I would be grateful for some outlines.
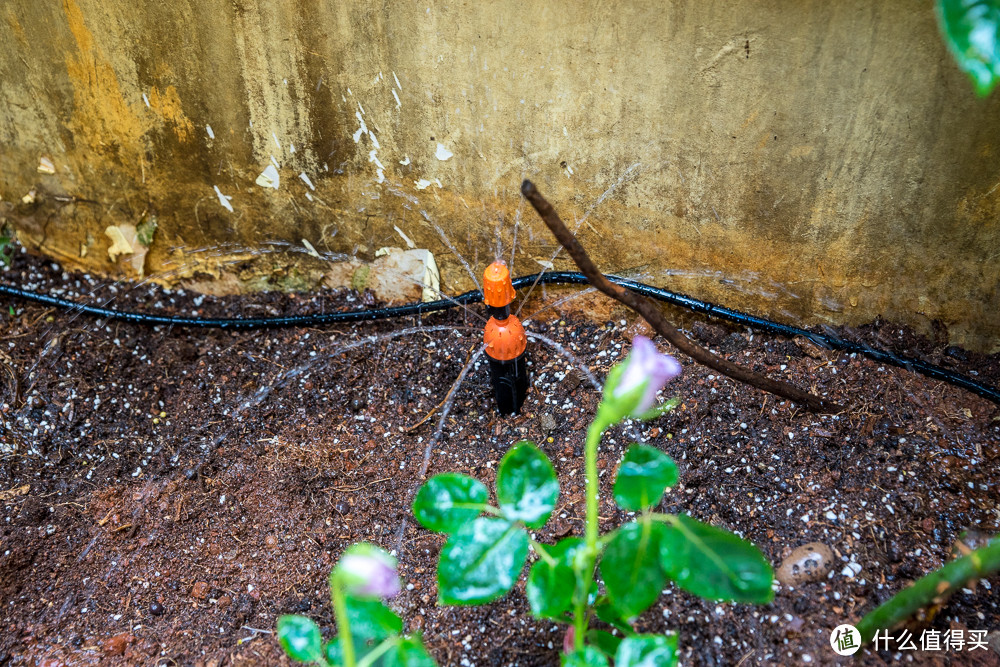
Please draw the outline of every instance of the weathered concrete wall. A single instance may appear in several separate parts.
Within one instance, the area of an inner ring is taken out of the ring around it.
[[[934,318],[948,325],[953,341],[980,348],[1000,348],[1000,96],[977,101],[938,38],[930,2],[673,2],[447,3],[215,0],[139,3],[122,0],[6,0],[0,9],[0,208],[28,246],[71,264],[109,273],[132,271],[130,262],[109,260],[106,227],[158,221],[144,272],[212,270],[214,261],[272,241],[310,242],[317,250],[369,256],[380,246],[405,244],[394,228],[438,255],[446,289],[465,290],[468,280],[429,222],[437,223],[480,271],[500,240],[508,249],[519,218],[517,274],[535,271],[554,244],[517,196],[520,180],[530,176],[568,219],[587,217],[580,234],[606,270],[642,267],[648,281],[779,319],[858,323],[880,315],[926,328]],[[281,167],[278,190],[254,185],[272,158]],[[41,156],[51,159],[55,174],[37,172]],[[214,187],[231,198],[232,213],[221,206]]]

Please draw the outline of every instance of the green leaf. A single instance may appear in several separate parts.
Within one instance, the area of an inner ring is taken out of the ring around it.
[[[456,473],[446,473],[432,477],[419,489],[413,504],[413,511],[416,518],[425,528],[438,532],[452,533],[479,516],[485,507],[488,499],[488,489],[479,481],[471,477]]]
[[[614,657],[623,638],[602,630],[589,630],[586,636],[587,642],[596,647],[609,658]]]
[[[381,602],[377,600],[366,600],[346,595],[347,617],[352,636],[372,640],[380,641],[402,632],[402,621],[394,612]]]
[[[666,574],[681,588],[705,599],[758,603],[769,603],[774,597],[772,586],[773,572],[770,564],[756,546],[727,531],[700,522],[685,515],[677,515],[667,529],[660,543],[660,561]]]
[[[657,418],[674,409],[679,405],[680,401],[679,397],[675,397],[668,400],[663,403],[652,408],[638,416],[637,419],[644,421],[649,421]]]
[[[142,245],[148,248],[152,243],[154,234],[158,225],[157,218],[154,213],[143,217],[142,221],[136,226],[136,240]]]
[[[619,468],[613,491],[616,503],[623,509],[633,511],[643,510],[658,504],[666,488],[675,485],[678,479],[678,468],[671,458],[659,450],[648,446],[633,444],[628,450]]]
[[[534,563],[529,572],[526,588],[526,593],[532,612],[536,617],[562,620],[562,614],[572,606],[576,587],[576,577],[573,567],[573,556],[586,545],[581,538],[569,537],[546,549],[553,562],[543,558]]]
[[[338,637],[334,637],[331,641],[327,643],[324,649],[324,654],[328,663],[331,665],[339,666],[344,663]],[[359,642],[354,640],[355,648],[355,656],[357,657],[359,653]],[[361,642],[360,647],[361,654],[365,651],[365,644]]]
[[[622,616],[620,611],[613,606],[608,598],[604,596],[597,601],[594,607],[597,617],[602,621],[618,629],[627,635],[635,634],[632,628]]]
[[[341,650],[339,636],[335,636],[324,648],[324,654],[328,663],[338,667],[345,663]],[[356,661],[362,658],[374,648],[374,641],[366,640],[352,635],[352,643],[354,647]],[[380,662],[375,662],[381,667]]]
[[[11,244],[12,238],[7,235],[0,237],[0,264],[6,266],[10,265],[14,249]]]
[[[502,459],[497,474],[496,489],[497,497],[503,516],[512,521],[520,520],[530,528],[540,528],[546,523],[552,510],[555,508],[559,493],[558,481],[553,467],[547,456],[532,443],[527,441],[521,441],[509,450]]]
[[[620,644],[615,655],[615,667],[668,667],[677,664],[678,635],[674,634],[664,635],[637,635],[624,639]]]
[[[277,621],[277,637],[280,644],[291,659],[300,662],[323,662],[323,657],[321,632],[316,623],[307,617],[299,615],[281,615]]]
[[[386,656],[395,650],[395,644],[400,638],[394,636],[381,641],[370,639],[361,638],[352,634],[352,641],[356,663],[361,661],[373,653],[380,652],[369,661],[370,667],[386,667]],[[327,662],[331,665],[339,667],[345,664],[341,649],[339,637],[335,637],[324,649]]]
[[[436,663],[426,651],[419,634],[409,637],[400,639],[398,643],[382,658],[382,664],[386,667],[436,667]]]
[[[504,519],[477,518],[451,535],[442,550],[438,566],[439,603],[449,605],[467,605],[482,604],[497,599],[509,591],[516,581],[527,557],[528,545],[527,533],[519,526]]]
[[[987,96],[1000,81],[1000,3],[996,0],[937,0],[935,4],[936,12],[945,41],[960,68],[969,75],[979,96]]]
[[[565,654],[561,655],[561,663],[562,667],[608,667],[608,660],[600,650],[593,646],[584,646],[583,649],[577,650],[570,654]]]
[[[655,601],[666,583],[666,576],[660,564],[660,542],[666,528],[661,524],[646,519],[640,522],[630,522],[616,530],[606,548],[600,563],[600,571],[611,602],[623,618],[630,619],[637,616]]]

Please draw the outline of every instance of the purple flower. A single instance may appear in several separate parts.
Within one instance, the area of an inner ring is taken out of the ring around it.
[[[648,411],[655,405],[657,392],[668,382],[681,374],[682,368],[679,362],[669,355],[661,354],[648,338],[641,336],[635,336],[632,349],[623,363],[624,367],[613,390],[613,399],[619,399],[635,391],[645,383],[645,388],[637,403],[628,410],[629,416],[637,417]]]
[[[380,548],[363,543],[350,546],[338,562],[334,572],[339,578],[348,594],[363,597],[382,598],[395,596],[400,590],[400,583],[396,568],[396,559]]]

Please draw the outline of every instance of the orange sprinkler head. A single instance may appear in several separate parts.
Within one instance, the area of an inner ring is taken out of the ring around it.
[[[501,308],[510,304],[515,299],[515,294],[508,269],[505,263],[498,260],[489,265],[484,273],[483,290],[483,299],[487,306]],[[523,329],[521,331],[523,338]]]
[[[526,346],[526,337],[523,327],[517,317],[511,315],[502,321],[498,321],[494,318],[490,318],[485,328],[484,337],[487,355],[498,361],[509,361],[515,359],[524,353]]]

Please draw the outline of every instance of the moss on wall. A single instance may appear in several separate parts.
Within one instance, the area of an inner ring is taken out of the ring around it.
[[[568,219],[581,221],[580,235],[606,270],[639,270],[649,282],[784,320],[859,324],[878,315],[925,328],[935,319],[947,325],[953,342],[981,349],[1000,349],[1000,154],[1000,100],[977,100],[938,39],[930,2],[774,2],[492,3],[488,5],[238,0],[149,4],[113,0],[8,1],[0,11],[0,208],[28,246],[68,264],[110,274],[131,272],[131,262],[109,259],[106,228],[156,217],[158,225],[144,271],[169,280],[204,272],[216,276],[228,260],[307,241],[320,252],[371,257],[379,246],[404,244],[400,233],[439,256],[446,290],[461,291],[471,283],[434,228],[438,225],[478,270],[519,232],[515,273],[533,272],[553,254],[553,241],[518,198],[518,183],[530,176]],[[278,166],[279,188],[261,187],[255,180],[270,163]],[[51,160],[55,174],[37,171],[42,156]]]

